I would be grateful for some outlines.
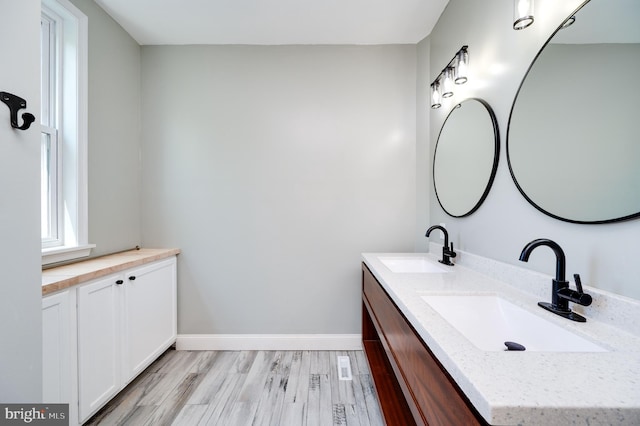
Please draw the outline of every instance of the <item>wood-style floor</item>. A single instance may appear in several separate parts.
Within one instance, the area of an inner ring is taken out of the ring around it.
[[[316,425],[320,426],[341,425],[353,426],[384,425],[367,363],[363,351],[177,351],[170,349],[163,355],[89,421],[87,425],[213,425],[236,426],[250,425],[289,426]],[[340,356],[349,355],[352,371],[352,380],[339,380],[336,359]]]

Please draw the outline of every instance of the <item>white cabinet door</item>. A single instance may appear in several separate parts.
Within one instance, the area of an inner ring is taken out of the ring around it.
[[[72,355],[71,338],[73,324],[71,322],[71,290],[62,292],[42,298],[43,352],[43,403],[71,403],[71,387],[72,383],[71,368]],[[73,307],[75,310],[75,297]]]
[[[43,347],[43,403],[69,403],[69,426],[78,425],[77,382],[77,333],[76,310],[76,289],[72,288],[42,298]]]
[[[78,353],[79,415],[81,422],[85,420],[121,389],[122,380],[121,375],[121,295],[123,279],[122,275],[112,275],[78,287],[77,293],[78,301],[77,311],[78,333]]]
[[[124,382],[130,381],[145,368],[176,340],[176,259],[174,258],[127,271],[124,281],[124,312],[125,326],[123,331],[126,338],[125,343],[125,363]]]

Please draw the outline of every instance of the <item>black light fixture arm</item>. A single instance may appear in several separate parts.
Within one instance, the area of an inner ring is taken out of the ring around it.
[[[468,46],[464,44],[456,53],[453,57],[430,85],[431,91],[431,108],[436,109],[442,106],[441,100],[449,98],[454,95],[453,86],[463,84],[467,82],[469,59]]]
[[[454,67],[457,59],[460,53],[463,52],[467,53],[468,51],[468,45],[463,45],[456,53],[453,57],[437,76],[433,81],[431,84],[433,85],[441,79],[441,77],[445,75],[447,69],[452,68]]]
[[[10,93],[6,92],[0,92],[0,100],[8,106],[10,111],[10,121],[12,127],[21,130],[27,130],[35,120],[35,116],[30,113],[22,113],[23,124],[18,126],[18,110],[27,108],[26,100]]]

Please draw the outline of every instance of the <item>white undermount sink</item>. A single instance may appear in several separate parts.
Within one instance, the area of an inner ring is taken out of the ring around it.
[[[390,256],[385,257],[378,257],[385,267],[395,273],[444,273],[448,272],[445,268],[438,265],[429,259],[422,257],[412,257]]]
[[[505,341],[515,342],[525,347],[527,351],[550,352],[607,352],[603,348],[567,330],[516,305],[493,293],[469,294],[446,294],[422,295],[422,299],[427,303],[440,315],[479,349],[487,351],[506,351]]]

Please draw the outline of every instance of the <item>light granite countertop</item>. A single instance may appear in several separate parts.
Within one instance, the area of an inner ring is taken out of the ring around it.
[[[89,259],[62,266],[47,269],[42,271],[42,296],[58,291],[98,278],[127,269],[170,257],[179,254],[180,250],[175,248],[167,249],[142,248]]]
[[[549,301],[552,277],[458,251],[458,264],[448,268],[436,262],[437,255],[415,253],[364,253],[363,260],[414,328],[485,420],[493,425],[640,425],[640,327],[640,302],[587,287],[584,291],[594,296],[592,307],[575,309],[588,318],[587,323],[575,323],[537,307],[537,301]],[[451,292],[491,292],[604,348],[608,352],[584,352],[484,351],[478,348],[455,329],[419,296],[429,294],[441,294]],[[393,273],[377,257],[416,257],[425,258],[448,271],[444,273]],[[522,283],[528,285],[523,292]]]

